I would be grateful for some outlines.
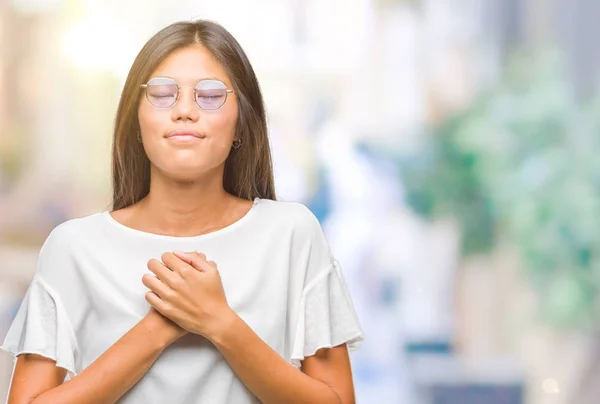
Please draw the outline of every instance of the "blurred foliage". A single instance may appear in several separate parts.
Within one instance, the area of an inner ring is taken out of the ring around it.
[[[537,57],[519,55],[511,62],[501,83],[478,98],[470,108],[450,118],[432,132],[425,147],[418,154],[402,159],[402,168],[409,204],[418,212],[428,217],[452,214],[462,223],[465,255],[490,251],[500,238],[509,240],[516,245],[534,285],[540,294],[542,314],[545,320],[562,327],[592,327],[597,323],[600,270],[600,157],[600,99],[583,102],[577,100],[563,73],[560,57],[553,53]]]

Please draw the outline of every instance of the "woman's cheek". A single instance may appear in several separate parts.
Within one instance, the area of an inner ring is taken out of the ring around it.
[[[223,137],[222,137],[218,139],[215,139],[214,146],[212,149],[213,155],[214,156],[219,160],[224,161],[227,157],[229,155],[229,151],[230,147],[228,144],[227,140]]]
[[[212,126],[214,130],[213,134],[215,139],[217,140],[220,146],[226,149],[230,148],[233,141],[234,135],[235,125],[232,125],[231,119],[224,119],[214,123]]]

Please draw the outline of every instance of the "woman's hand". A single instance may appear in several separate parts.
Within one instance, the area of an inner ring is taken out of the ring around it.
[[[146,315],[143,320],[142,320],[150,332],[159,336],[160,340],[165,347],[169,345],[188,333],[188,331],[182,328],[171,320],[160,313],[152,306]]]
[[[195,252],[186,253],[180,252],[162,254],[162,262],[152,258],[148,263],[148,267],[156,276],[145,274],[142,278],[142,283],[151,290],[146,295],[146,300],[159,312],[170,319],[182,328],[186,330],[203,336],[210,340],[220,327],[223,321],[230,317],[232,311],[227,302],[220,275],[215,262],[206,260],[206,255]]]

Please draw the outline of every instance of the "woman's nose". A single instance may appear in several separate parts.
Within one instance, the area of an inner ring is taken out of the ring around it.
[[[178,120],[187,119],[195,121],[197,120],[199,115],[198,106],[195,100],[195,95],[194,88],[189,86],[181,86],[179,90],[178,99],[172,109],[174,120]]]

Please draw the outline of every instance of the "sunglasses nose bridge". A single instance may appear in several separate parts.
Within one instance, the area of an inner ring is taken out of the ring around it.
[[[178,86],[178,98],[179,100],[180,96],[181,89],[188,88],[192,89],[193,99],[192,99],[195,103],[196,101],[196,87],[192,86],[188,86],[182,85],[180,86]],[[176,101],[178,101],[177,99]]]

